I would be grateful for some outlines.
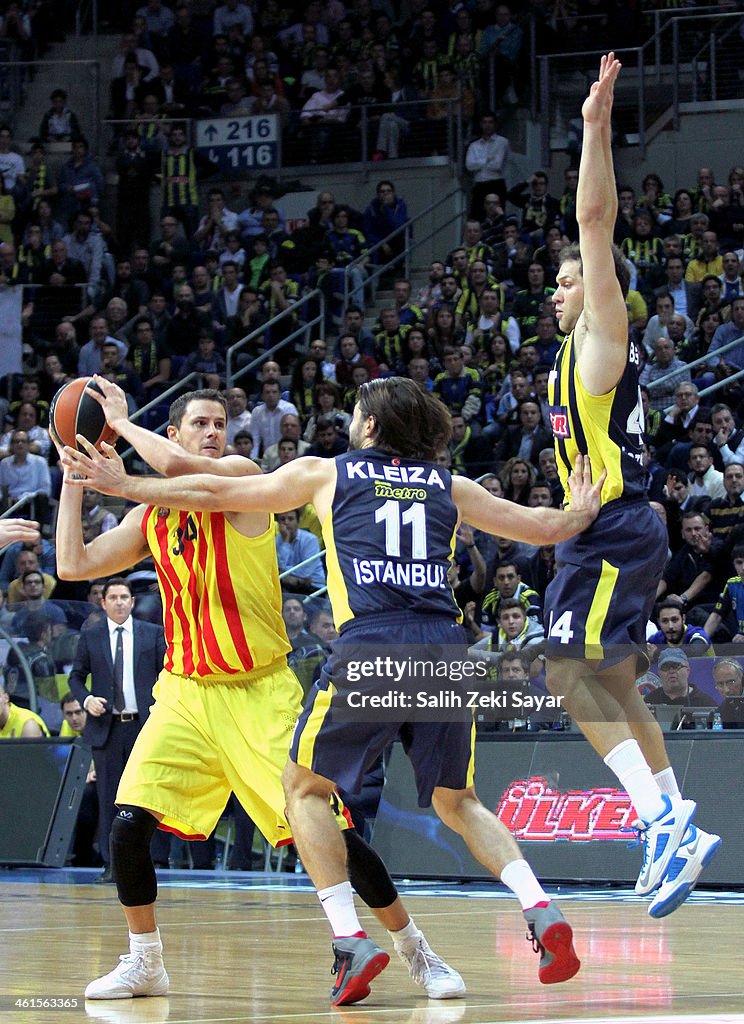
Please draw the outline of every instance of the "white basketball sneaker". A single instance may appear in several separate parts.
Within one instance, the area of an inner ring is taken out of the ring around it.
[[[666,875],[672,860],[686,834],[696,809],[696,802],[662,794],[665,810],[652,822],[637,821],[635,825],[644,848],[644,861],[635,888],[636,895],[647,895],[660,886]]]
[[[420,934],[414,942],[396,948],[397,954],[406,966],[413,981],[425,989],[428,996],[433,999],[447,999],[460,997],[465,994],[466,988],[462,977],[431,949],[424,935]]]
[[[649,915],[654,918],[661,918],[673,912],[684,902],[693,889],[703,869],[711,863],[720,849],[722,841],[718,835],[707,833],[692,825],[672,860],[666,876],[648,909]]]
[[[142,996],[163,996],[169,992],[169,979],[164,967],[162,949],[156,948],[151,949],[134,949],[127,954],[120,956],[119,963],[110,973],[90,982],[85,991],[85,999],[126,999]]]

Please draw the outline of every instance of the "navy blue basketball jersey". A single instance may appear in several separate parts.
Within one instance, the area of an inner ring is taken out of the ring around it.
[[[451,473],[431,463],[398,457],[373,449],[359,449],[336,457],[337,481],[331,509],[322,527],[325,542],[328,590],[337,630],[352,619],[397,610],[461,617],[447,578],[447,570],[453,555],[458,512],[451,495]]]

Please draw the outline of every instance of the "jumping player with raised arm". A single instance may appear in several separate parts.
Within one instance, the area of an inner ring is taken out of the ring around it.
[[[81,492],[66,480],[62,489],[57,528],[58,572],[65,579],[88,579],[121,572],[151,553],[157,567],[163,602],[167,648],[165,667],[155,686],[155,705],[134,746],[117,793],[118,814],[111,832],[112,871],[129,929],[130,951],[112,972],[88,984],[86,998],[105,999],[165,994],[169,987],[155,915],[156,877],[149,850],[150,838],[158,826],[194,840],[210,835],[232,790],[272,845],[291,841],[281,780],[293,729],[301,708],[302,689],[285,661],[289,646],[282,616],[273,524],[268,513],[181,511],[172,492],[154,507],[141,505],[129,512],[118,527],[84,544],[81,526]],[[125,395],[116,385],[98,377],[107,422],[157,470],[168,475],[209,470],[225,486],[228,480],[261,473],[253,462],[238,456],[223,458],[226,441],[226,406],[222,396],[213,390],[194,391],[173,401],[166,440],[129,422]],[[343,807],[334,794],[335,824],[342,826],[351,876],[359,894],[390,933],[397,952],[414,980],[432,998],[451,998],[465,994],[462,977],[434,953],[406,911],[381,859],[348,824]]]
[[[665,916],[682,903],[721,842],[691,824],[696,803],[682,798],[666,753],[662,732],[636,687],[638,668],[645,658],[645,626],[650,617],[667,550],[666,532],[647,500],[642,456],[643,414],[638,382],[639,349],[628,337],[625,301],[630,276],[621,253],[612,242],[618,204],[611,150],[611,117],[614,87],[621,66],[612,53],[602,57],[599,75],[582,107],[584,131],[577,197],[579,242],[562,250],[554,300],[559,326],[566,335],[549,378],[550,412],[559,471],[571,508],[574,498],[569,475],[577,455],[589,455],[594,473],[605,472],[599,516],[586,531],[562,543],[555,552],[561,570],[547,588],[545,606],[548,663],[547,684],[630,795],[639,817],[645,855],[635,891],[641,895],[659,890],[648,910],[653,917]]]
[[[316,887],[332,929],[337,981],[330,995],[333,1003],[357,1001],[368,994],[370,982],[386,964],[387,956],[364,933],[354,910],[343,845],[328,805],[336,787],[357,792],[365,770],[397,735],[413,761],[421,807],[432,804],[442,820],[464,838],[474,856],[517,895],[541,959],[538,978],[545,983],[565,981],[579,970],[569,925],[541,887],[506,827],[478,801],[473,784],[474,727],[471,714],[447,721],[421,722],[402,711],[394,721],[349,720],[342,713],[335,665],[360,644],[413,644],[466,654],[467,640],[446,575],[460,519],[484,531],[539,545],[561,541],[588,527],[597,512],[602,478],[592,486],[589,461],[579,456],[571,478],[572,510],[528,509],[488,495],[475,483],[432,464],[436,452],[448,443],[452,424],[447,408],[409,379],[392,377],[362,384],[350,431],[350,451],[331,460],[307,457],[284,466],[269,475],[238,480],[202,475],[167,481],[128,477],[118,456],[109,445],[102,455],[86,444],[86,455],[66,448],[62,459],[67,469],[101,491],[157,504],[165,502],[204,514],[227,508],[242,514],[285,510],[312,502],[320,519],[326,544],[328,587],[339,637],[300,718],[293,740],[284,780],[289,818],[302,860]]]

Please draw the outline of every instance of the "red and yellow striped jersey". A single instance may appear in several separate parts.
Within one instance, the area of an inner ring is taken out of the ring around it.
[[[258,537],[246,537],[233,528],[223,513],[190,512],[150,506],[146,511],[141,525],[156,565],[162,597],[166,645],[165,668],[176,674],[218,681],[262,669],[284,656],[290,649],[281,612],[282,603],[276,556],[274,523]]]

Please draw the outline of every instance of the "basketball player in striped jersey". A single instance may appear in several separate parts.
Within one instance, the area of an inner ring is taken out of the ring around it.
[[[652,917],[663,917],[685,901],[702,869],[716,853],[721,840],[691,825],[696,803],[682,798],[665,749],[662,731],[635,686],[639,665],[645,665],[645,632],[667,553],[667,533],[645,497],[642,452],[644,421],[638,382],[639,350],[629,338],[625,305],[629,274],[621,253],[612,243],[618,203],[611,151],[611,116],[614,86],[621,66],[612,53],[602,57],[599,76],[583,106],[584,131],[577,197],[579,243],[562,250],[554,300],[560,329],[566,334],[549,379],[549,403],[558,467],[570,508],[573,503],[569,475],[577,454],[590,456],[593,473],[605,472],[599,516],[585,532],[562,543],[555,552],[560,569],[547,588],[545,604],[548,663],[547,684],[628,792],[639,816],[645,855],[635,891],[641,895],[659,890],[648,908]]]
[[[64,482],[57,525],[58,572],[65,579],[85,579],[120,573],[151,553],[157,569],[162,597],[167,648],[164,668],[154,688],[156,701],[123,773],[117,795],[118,814],[111,831],[111,867],[130,932],[130,952],[112,972],[88,984],[85,998],[104,999],[166,994],[169,986],[155,914],[156,876],[148,848],[157,826],[188,839],[203,839],[212,832],[232,790],[272,846],[291,841],[281,780],[293,729],[301,708],[302,689],[285,661],[289,646],[282,617],[273,521],[267,513],[182,512],[171,502],[134,508],[117,527],[85,545],[81,527],[81,491]],[[104,409],[114,429],[128,440],[153,467],[166,474],[211,470],[221,479],[261,473],[255,463],[238,456],[222,458],[226,442],[226,402],[217,391],[203,390],[180,396],[171,406],[167,440],[129,423],[125,394],[114,384],[100,378]],[[347,812],[333,794],[336,822],[344,831],[351,873],[359,894],[387,928],[413,979],[434,999],[464,995],[463,978],[434,953],[405,910],[383,863],[348,823]]]
[[[330,812],[329,798],[337,788],[358,793],[365,771],[397,736],[414,765],[420,807],[432,805],[443,822],[463,837],[474,857],[515,893],[524,911],[535,950],[541,954],[538,978],[546,984],[569,980],[581,967],[573,947],[571,928],[541,886],[507,828],[478,801],[474,786],[474,722],[466,703],[424,722],[403,708],[382,722],[374,715],[351,714],[343,665],[364,652],[371,658],[391,642],[403,650],[439,651],[442,657],[467,660],[467,639],[447,576],[460,519],[484,531],[539,545],[563,540],[586,528],[597,514],[602,477],[592,486],[589,462],[579,456],[571,478],[572,510],[528,509],[486,494],[480,486],[432,463],[451,435],[451,416],[444,405],[409,379],[393,377],[362,384],[350,429],[350,451],[331,460],[304,457],[265,476],[233,481],[204,474],[167,481],[127,477],[121,460],[109,445],[102,455],[86,444],[87,455],[65,448],[64,465],[100,490],[158,504],[166,499],[184,509],[286,510],[311,502],[321,522],[327,551],[328,590],[339,636],[298,721],[284,775],[288,814],[302,860],[315,885],[333,932],[335,984],[330,995],[333,1004],[365,999],[371,982],[387,964],[387,955],[364,933],[354,908],[344,846]],[[387,681],[366,676],[351,688],[376,699]]]

